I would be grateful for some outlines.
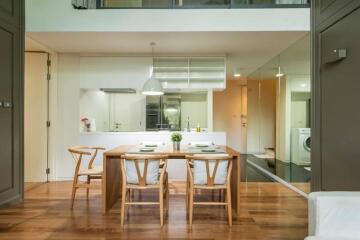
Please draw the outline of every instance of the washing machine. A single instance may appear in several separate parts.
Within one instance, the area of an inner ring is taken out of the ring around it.
[[[291,162],[297,165],[307,166],[311,164],[310,158],[311,144],[311,129],[309,128],[293,128],[291,134]]]

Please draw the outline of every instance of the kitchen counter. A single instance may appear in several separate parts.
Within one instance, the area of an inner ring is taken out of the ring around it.
[[[122,144],[139,144],[143,141],[160,141],[169,144],[171,143],[171,134],[174,132],[166,131],[159,131],[155,132],[151,131],[146,131],[142,132],[84,132],[80,133],[80,145],[92,145],[101,146],[110,149]],[[192,141],[211,141],[218,145],[226,145],[226,133],[224,132],[181,132],[183,139],[182,144],[187,144]]]

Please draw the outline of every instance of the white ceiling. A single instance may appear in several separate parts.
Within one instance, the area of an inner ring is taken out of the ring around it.
[[[26,33],[27,37],[57,52],[72,53],[135,55],[148,55],[152,52],[149,46],[149,42],[156,42],[155,55],[226,55],[228,60],[227,67],[228,79],[232,78],[233,72],[239,69],[244,77],[246,76],[261,66],[302,37],[307,33],[303,31],[291,32],[285,32],[175,32],[87,32],[36,32]],[[40,50],[38,44],[28,40],[25,43],[26,50]]]

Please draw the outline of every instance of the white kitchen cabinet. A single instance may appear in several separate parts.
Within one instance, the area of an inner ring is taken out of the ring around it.
[[[199,90],[212,89],[225,89],[226,73],[226,65],[224,57],[160,57],[154,59],[154,71],[155,77],[161,81],[165,89],[195,89]]]

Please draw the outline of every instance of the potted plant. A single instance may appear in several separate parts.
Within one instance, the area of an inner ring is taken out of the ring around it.
[[[181,133],[175,132],[176,133],[172,133],[171,137],[172,143],[173,141],[173,146],[174,150],[179,151],[180,149],[180,143],[182,139],[182,137]]]

